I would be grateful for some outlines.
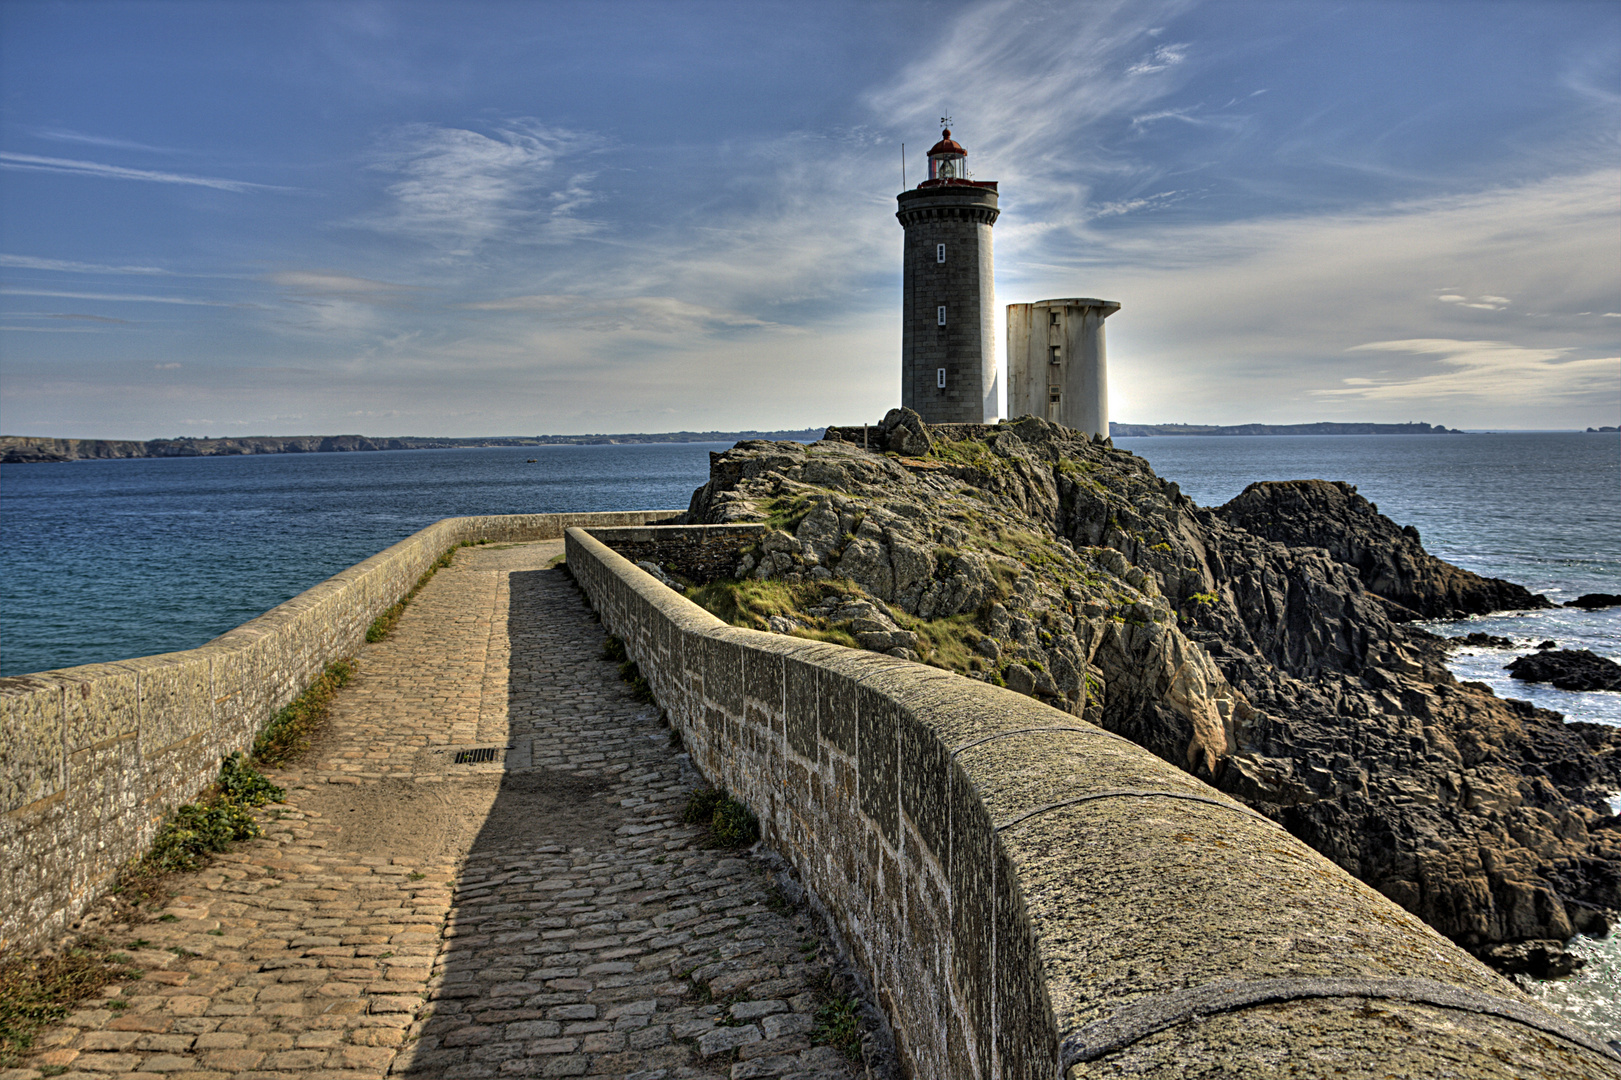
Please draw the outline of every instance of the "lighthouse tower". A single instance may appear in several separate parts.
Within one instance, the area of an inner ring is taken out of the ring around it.
[[[994,423],[998,414],[994,328],[995,305],[992,264],[992,227],[999,213],[997,183],[970,180],[966,168],[966,150],[952,139],[948,128],[928,154],[929,177],[915,188],[899,193],[897,217],[904,229],[902,403],[931,423]]]

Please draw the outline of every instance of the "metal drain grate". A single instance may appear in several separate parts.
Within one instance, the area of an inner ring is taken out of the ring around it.
[[[466,750],[458,751],[453,760],[453,764],[467,764],[491,762],[496,761],[498,756],[502,752],[502,748],[477,748]]]

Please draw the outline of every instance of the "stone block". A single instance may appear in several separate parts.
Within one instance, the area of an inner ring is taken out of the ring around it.
[[[187,652],[128,661],[123,664],[138,673],[140,708],[140,749],[143,760],[147,761],[187,739],[209,729],[212,721],[211,675],[207,656],[199,658]]]
[[[811,660],[789,656],[783,660],[785,732],[787,747],[793,753],[813,764],[818,760],[820,689],[821,669]]]
[[[991,1077],[992,971],[995,963],[994,834],[992,823],[970,780],[960,768],[952,767],[951,778],[952,849],[950,878],[952,901],[951,947],[950,954],[952,983],[957,989],[971,1030],[975,1035],[976,1071],[981,1077]]]
[[[706,711],[715,713],[727,723],[736,722],[743,716],[743,682],[742,649],[739,644],[718,636],[703,638],[705,693]],[[711,727],[717,722],[711,719]]]
[[[824,748],[849,756],[855,755],[858,707],[857,700],[857,683],[841,664],[837,668],[825,666],[820,671],[818,683],[819,705],[819,732]]]
[[[207,653],[210,661],[214,716],[214,732],[219,744],[217,750],[222,756],[234,749],[247,749],[272,712],[269,691],[271,679],[267,677],[267,646],[261,639],[249,639],[227,646],[214,645],[198,651]]]
[[[139,727],[139,674],[125,663],[103,663],[66,669],[60,674],[67,690],[64,702],[66,725],[66,744],[70,753],[122,736],[138,733]]]
[[[1033,930],[1027,916],[1017,868],[998,843],[994,853],[996,883],[994,917],[996,945],[994,973],[996,1000],[995,1044],[1002,1077],[1046,1078],[1058,1074],[1058,1039]]]
[[[952,764],[948,751],[932,730],[923,724],[908,710],[899,719],[900,753],[899,775],[901,807],[931,859],[938,863],[944,873],[950,875],[950,817]]]
[[[899,708],[887,694],[863,687],[857,692],[859,796],[861,812],[873,822],[891,847],[899,844]]]
[[[0,813],[10,812],[62,791],[66,781],[65,731],[67,726],[63,681],[35,676],[20,676],[0,680],[0,730],[5,733],[0,745]]]
[[[757,1025],[752,1024],[733,1027],[716,1028],[700,1036],[698,1042],[700,1056],[708,1057],[763,1040]]]
[[[782,736],[784,708],[785,658],[782,647],[788,643],[779,641],[767,641],[754,648],[749,648],[743,653],[744,695],[743,717],[746,727],[765,740],[762,744],[774,757],[779,751],[775,748]]]

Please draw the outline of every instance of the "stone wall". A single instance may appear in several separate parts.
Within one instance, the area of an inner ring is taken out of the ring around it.
[[[610,631],[623,639],[700,769],[758,812],[765,841],[782,854],[831,913],[892,1022],[904,1064],[911,1076],[991,1079],[1157,1075],[1283,1076],[1293,1067],[1350,1076],[1621,1077],[1621,1061],[1601,1043],[1544,1010],[1419,921],[1253,812],[1125,740],[1020,695],[932,668],[862,651],[726,626],[581,530],[567,533],[568,565]]]
[[[467,517],[442,520],[195,650],[0,679],[0,952],[41,944],[62,933],[114,880],[122,864],[143,853],[170,809],[191,799],[217,776],[221,757],[247,748],[272,714],[297,696],[329,662],[358,652],[370,622],[401,598],[442,553],[465,540],[511,541],[559,538],[566,527],[633,525],[671,517],[679,511]]]
[[[706,584],[715,579],[733,577],[743,553],[758,543],[766,528],[758,524],[650,527],[591,528],[591,535],[633,562],[650,561],[695,583]]]

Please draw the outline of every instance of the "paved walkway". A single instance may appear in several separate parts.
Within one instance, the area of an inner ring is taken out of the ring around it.
[[[843,1057],[809,1038],[830,970],[809,916],[781,900],[759,860],[691,847],[697,831],[679,824],[680,809],[699,779],[659,723],[656,709],[637,703],[600,653],[602,630],[564,572],[546,568],[561,542],[466,549],[421,592],[388,640],[365,648],[356,679],[336,699],[330,731],[297,768],[273,775],[289,796],[260,815],[267,835],[174,882],[175,894],[158,921],[102,927],[148,974],[112,989],[42,1035],[32,1066],[0,1077],[296,1078],[577,1076],[652,1079],[687,1077],[853,1077]],[[490,762],[455,763],[460,748],[486,748]]]

